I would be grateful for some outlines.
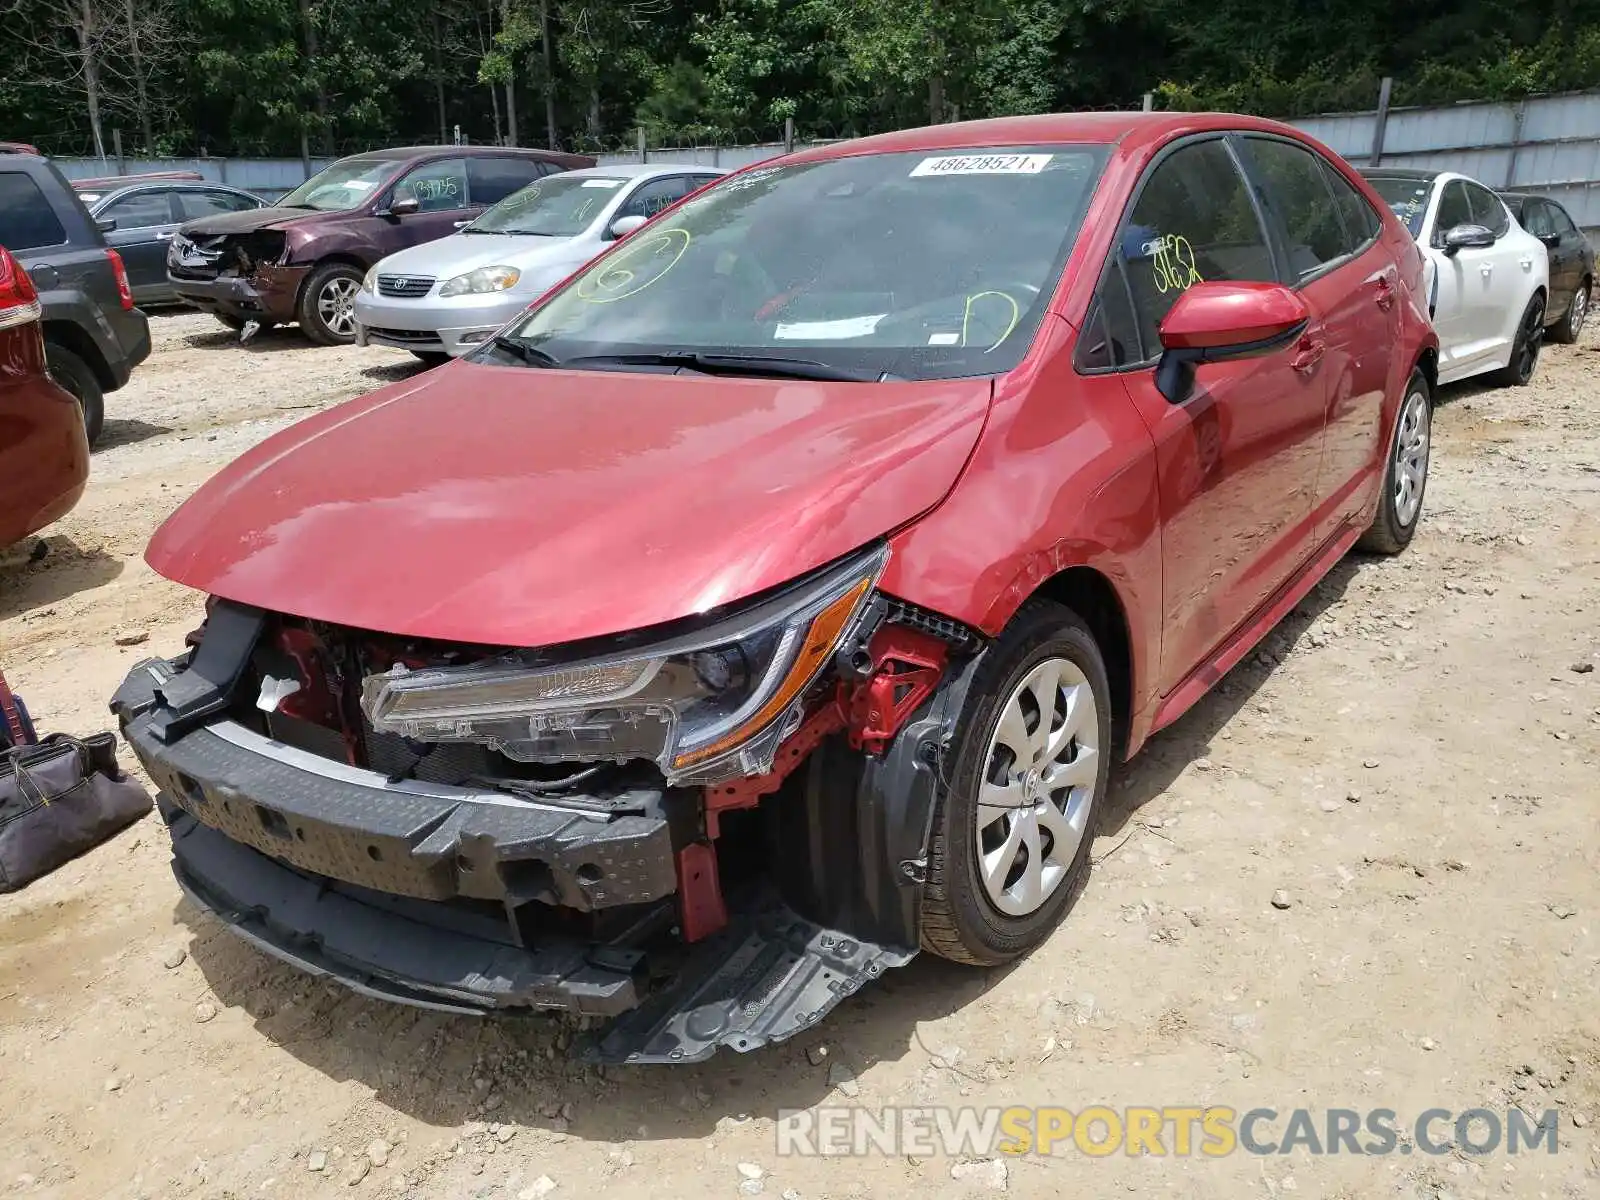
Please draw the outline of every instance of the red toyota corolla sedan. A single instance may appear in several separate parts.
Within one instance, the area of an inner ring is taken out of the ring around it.
[[[147,553],[155,570],[210,595],[207,618],[184,655],[137,666],[112,703],[160,790],[181,887],[265,951],[374,995],[454,1012],[543,1007],[615,1019],[586,1052],[605,1061],[681,1061],[787,1038],[919,948],[968,964],[1000,964],[1043,941],[1079,893],[1111,766],[1185,711],[1353,546],[1400,552],[1416,530],[1426,483],[1434,357],[1417,245],[1355,171],[1292,128],[1230,115],[1083,114],[944,125],[807,151],[732,175],[670,209],[555,289],[470,358],[325,412],[264,442],[206,485],[164,525]]]

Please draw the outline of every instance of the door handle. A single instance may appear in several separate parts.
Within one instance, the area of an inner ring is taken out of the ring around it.
[[[1377,292],[1376,303],[1381,310],[1388,311],[1392,308],[1395,298],[1392,285],[1387,276],[1380,276],[1375,283]]]
[[[169,241],[174,236],[172,232],[157,232],[155,235],[156,240],[161,241]]]
[[[1493,267],[1493,263],[1483,263],[1480,268],[1481,274],[1486,277],[1492,275]],[[1526,259],[1523,265],[1527,265]]]
[[[1524,270],[1530,270],[1533,264],[1533,260],[1529,257],[1524,257],[1518,260]]]
[[[1306,373],[1312,371],[1322,358],[1326,349],[1326,342],[1321,338],[1308,335],[1301,339],[1296,348],[1296,352],[1291,360],[1291,365],[1297,372]]]

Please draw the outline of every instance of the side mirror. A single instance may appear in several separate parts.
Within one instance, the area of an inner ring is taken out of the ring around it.
[[[610,226],[608,231],[610,238],[619,239],[627,236],[647,223],[647,218],[640,215],[631,215],[618,218]]]
[[[1479,248],[1493,246],[1497,240],[1495,234],[1488,228],[1481,225],[1464,223],[1451,228],[1445,233],[1442,248],[1447,256],[1452,256],[1464,248]]]
[[[416,198],[412,197],[393,201],[384,215],[399,217],[414,214],[420,211],[420,203]]]
[[[96,218],[96,225],[99,231],[103,233],[114,231],[117,227],[117,219],[113,218]]]
[[[1201,363],[1230,361],[1269,353],[1290,343],[1303,333],[1311,314],[1300,294],[1274,283],[1214,281],[1194,284],[1181,295],[1158,327],[1163,353],[1157,365],[1155,380],[1158,391],[1172,404],[1184,403],[1192,391],[1195,369]]]

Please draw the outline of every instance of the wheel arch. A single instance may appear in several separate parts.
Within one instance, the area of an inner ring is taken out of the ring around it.
[[[1129,750],[1128,739],[1135,708],[1135,687],[1132,636],[1126,606],[1110,578],[1092,566],[1076,565],[1064,569],[1044,580],[1032,594],[1068,607],[1088,625],[1104,660],[1111,694],[1113,740],[1119,754],[1124,754]]]
[[[91,334],[73,320],[46,319],[42,324],[41,330],[43,339],[47,344],[52,342],[80,358],[93,374],[103,390],[108,391],[116,389],[116,381],[100,347]]]
[[[348,251],[337,251],[319,257],[310,266],[301,282],[296,294],[295,305],[297,312],[311,281],[318,271],[327,266],[338,264],[346,265],[363,275],[371,266],[360,257]]]

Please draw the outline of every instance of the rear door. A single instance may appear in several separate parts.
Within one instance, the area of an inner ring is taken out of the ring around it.
[[[1496,238],[1495,245],[1479,252],[1478,269],[1481,285],[1477,292],[1477,307],[1472,310],[1474,331],[1487,356],[1501,362],[1507,360],[1530,291],[1529,275],[1534,265],[1533,254],[1543,250],[1531,244],[1520,232],[1511,238],[1513,226],[1509,212],[1501,198],[1483,185],[1466,180],[1463,185],[1472,208],[1474,223],[1489,228]]]
[[[1103,345],[1084,349],[1105,359],[1133,358],[1121,378],[1154,437],[1163,532],[1163,635],[1161,693],[1166,694],[1213,654],[1307,558],[1312,547],[1314,495],[1325,421],[1326,372],[1318,361],[1296,370],[1295,360],[1311,358],[1322,332],[1313,326],[1298,343],[1255,358],[1199,366],[1193,391],[1184,404],[1171,405],[1156,388],[1154,367],[1161,354],[1158,326],[1184,289],[1201,280],[1279,281],[1281,271],[1258,208],[1227,138],[1207,136],[1183,141],[1164,153],[1146,173],[1122,229],[1103,289],[1106,314],[1132,309],[1132,325],[1108,317]]]
[[[1381,223],[1377,213],[1333,165],[1301,143],[1265,135],[1251,135],[1241,140],[1248,149],[1248,165],[1298,291],[1321,323],[1325,348],[1319,365],[1327,386],[1326,426],[1314,494],[1317,543],[1327,539],[1363,507],[1372,471],[1382,460],[1384,398],[1390,388],[1391,352],[1399,332],[1398,267],[1378,246]]]
[[[114,199],[97,214],[97,218],[115,220],[116,226],[105,234],[106,240],[123,258],[136,303],[148,303],[172,295],[165,268],[167,250],[172,237],[184,217],[178,208],[174,189],[153,187],[133,190]]]
[[[1556,202],[1545,200],[1544,204],[1550,214],[1552,225],[1560,239],[1561,249],[1569,275],[1567,298],[1556,312],[1558,316],[1565,314],[1572,296],[1583,289],[1585,278],[1592,272],[1592,252],[1586,237],[1563,207]],[[1587,306],[1588,296],[1585,292],[1584,301]]]

